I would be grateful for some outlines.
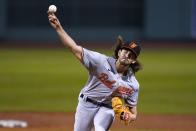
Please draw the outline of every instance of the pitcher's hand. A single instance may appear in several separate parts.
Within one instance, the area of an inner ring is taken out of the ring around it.
[[[58,30],[62,28],[60,23],[58,19],[55,15],[54,13],[48,12],[48,19],[51,26],[56,30]]]

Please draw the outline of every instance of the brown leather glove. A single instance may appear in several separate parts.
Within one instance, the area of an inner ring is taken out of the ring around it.
[[[132,114],[129,110],[129,108],[124,105],[119,97],[113,97],[111,101],[112,101],[112,106],[115,113],[118,118],[120,118],[120,120],[122,120],[127,126],[131,121],[131,114]]]

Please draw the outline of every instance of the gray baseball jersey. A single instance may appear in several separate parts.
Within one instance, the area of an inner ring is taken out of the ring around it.
[[[83,94],[89,98],[94,100],[98,102],[102,102],[107,104],[111,104],[111,98],[114,96],[119,96],[124,98],[127,105],[127,106],[134,107],[136,106],[138,98],[139,84],[131,70],[128,70],[125,76],[120,76],[117,72],[115,64],[116,63],[116,59],[107,56],[84,48],[82,48],[83,65],[85,66],[89,73],[89,78],[85,86],[81,91],[82,95]]]

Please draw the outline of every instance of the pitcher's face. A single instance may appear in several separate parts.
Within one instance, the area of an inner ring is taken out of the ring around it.
[[[120,50],[119,50],[118,54],[119,58],[118,59],[120,64],[126,66],[131,64],[132,63],[136,62],[135,58],[136,60],[136,58],[134,54],[128,49],[122,49]]]

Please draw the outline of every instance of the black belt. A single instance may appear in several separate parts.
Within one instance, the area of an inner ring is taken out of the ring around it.
[[[87,97],[86,100],[88,102],[95,104],[95,105],[102,106],[112,109],[112,106],[108,104],[98,102]],[[80,97],[83,98],[84,96],[84,94],[81,94]]]

